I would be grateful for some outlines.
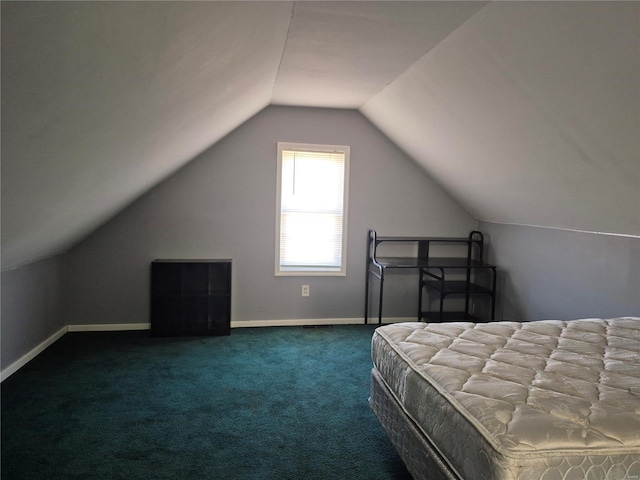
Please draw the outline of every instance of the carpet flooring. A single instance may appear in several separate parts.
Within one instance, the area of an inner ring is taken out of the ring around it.
[[[373,326],[356,325],[318,328],[286,327],[233,329],[231,336],[152,338],[148,332],[69,333],[1,384],[1,479],[6,480],[55,479],[210,479],[411,479],[368,405],[371,366],[370,345]]]

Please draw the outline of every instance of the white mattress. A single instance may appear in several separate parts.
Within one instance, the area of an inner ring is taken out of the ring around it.
[[[640,480],[640,318],[615,318],[563,321],[468,323],[402,323],[377,328],[372,340],[372,354],[374,365],[402,407],[461,478],[496,480],[579,480]]]

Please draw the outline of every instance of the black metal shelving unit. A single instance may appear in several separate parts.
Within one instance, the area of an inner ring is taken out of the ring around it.
[[[419,273],[418,320],[425,320],[430,322],[467,321],[480,322],[481,318],[474,316],[470,310],[471,300],[474,296],[480,295],[488,297],[490,301],[490,321],[495,318],[496,278],[496,266],[485,262],[483,258],[484,238],[481,232],[473,231],[466,237],[379,237],[375,230],[369,230],[367,243],[367,268],[365,288],[365,323],[368,323],[370,288],[370,276],[379,279],[378,304],[378,324],[382,323],[384,281],[386,271],[392,269],[416,269]],[[378,247],[385,242],[405,244],[410,243],[417,244],[418,250],[417,256],[405,257],[378,257]],[[434,256],[432,247],[434,244],[465,247],[465,256]],[[448,311],[445,307],[445,300],[451,296],[464,298],[464,310]],[[424,309],[424,295],[429,292],[436,293],[438,302],[438,310]],[[490,279],[483,278],[486,274],[490,275]]]

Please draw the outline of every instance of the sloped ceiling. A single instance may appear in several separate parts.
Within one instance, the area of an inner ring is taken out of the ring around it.
[[[623,234],[640,236],[640,4],[636,2],[498,2],[489,4],[398,77],[385,90],[367,101],[362,110],[372,122],[403,148],[480,220]]]
[[[269,104],[358,108],[481,220],[640,235],[640,65],[638,48],[639,2],[205,2],[1,2],[2,28],[2,270],[65,251],[154,185]]]
[[[66,250],[161,180],[269,104],[291,16],[292,4],[265,2],[2,2],[2,269],[6,269]]]

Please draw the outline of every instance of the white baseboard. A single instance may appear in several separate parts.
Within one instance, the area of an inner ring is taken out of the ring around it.
[[[349,325],[364,324],[364,319],[357,317],[355,318],[334,318],[312,319],[283,319],[261,320],[231,321],[231,328],[256,327],[295,326],[334,325]],[[150,330],[150,323],[139,323],[137,324],[99,324],[77,325],[68,325],[68,332],[87,332],[110,331],[125,331]],[[393,317],[389,318],[383,318],[383,323],[396,323],[417,321],[412,317]],[[377,318],[368,318],[368,324],[377,324]]]
[[[65,326],[34,348],[0,372],[0,382],[2,382],[21,368],[55,342],[65,334],[66,334],[69,328]]]
[[[69,325],[62,328],[19,359],[0,372],[0,383],[21,368],[68,332],[128,331],[150,330],[150,323],[139,323],[137,324],[102,324],[80,325]],[[364,324],[364,318],[329,318],[327,319],[287,319],[263,320],[231,321],[231,328],[258,327],[299,326],[344,325],[353,325]],[[383,319],[383,323],[416,322],[414,317],[392,317]],[[371,325],[377,324],[377,318],[370,318],[367,322]]]
[[[109,331],[125,331],[148,330],[150,329],[150,323],[140,323],[138,324],[103,324],[81,325],[68,325],[68,332],[86,332]]]
[[[261,320],[231,321],[231,328],[258,327],[298,326],[331,325],[361,324],[365,321],[361,318],[330,318],[328,319],[283,319]]]
[[[336,325],[351,325],[364,324],[364,318],[357,317],[355,318],[333,318],[311,319],[282,319],[260,320],[231,321],[231,328],[260,327],[295,326]],[[140,323],[138,324],[103,324],[81,325],[68,325],[68,332],[123,331],[150,330],[150,323]],[[413,317],[391,317],[389,318],[383,318],[383,323],[390,323],[413,322],[418,321]],[[377,324],[377,317],[368,319],[368,324]]]
[[[385,324],[398,323],[415,322],[420,321],[415,317],[382,317],[382,323]],[[378,318],[376,317],[368,317],[368,324],[378,324]]]
[[[231,321],[231,328],[258,327],[298,326],[342,325],[355,325],[364,324],[364,318],[329,318],[325,319],[283,319],[261,320]],[[383,318],[383,323],[396,323],[416,321],[414,317],[395,317],[391,318]],[[369,318],[367,323],[371,325],[377,324],[377,318]]]

